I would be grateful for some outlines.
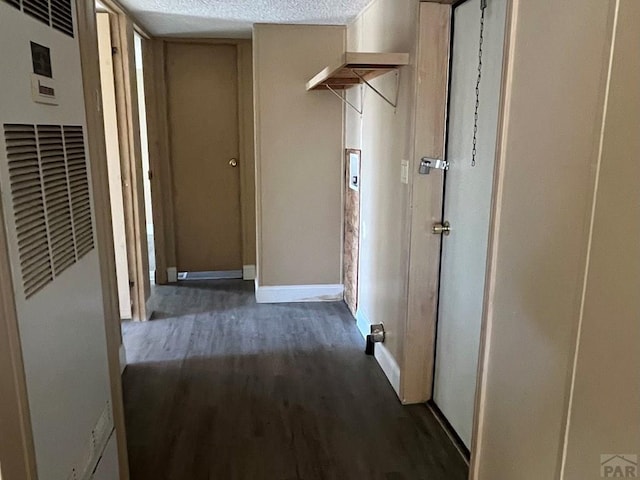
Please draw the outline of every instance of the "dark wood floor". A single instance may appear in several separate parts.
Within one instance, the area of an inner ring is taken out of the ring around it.
[[[467,467],[426,406],[402,407],[375,360],[364,355],[364,343],[346,307],[342,303],[275,305],[255,305],[252,282],[226,281],[189,283],[174,287],[156,287],[153,298],[154,320],[145,324],[125,323],[124,332],[129,365],[124,374],[125,401],[132,480],[219,480],[285,480],[302,479],[461,480],[467,478]]]

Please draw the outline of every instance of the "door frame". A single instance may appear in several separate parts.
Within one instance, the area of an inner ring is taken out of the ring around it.
[[[415,122],[414,170],[411,195],[412,199],[407,318],[401,382],[401,399],[404,404],[423,403],[432,400],[435,359],[435,346],[438,309],[441,236],[431,234],[432,224],[442,221],[444,184],[444,171],[437,170],[428,175],[419,175],[417,165],[423,156],[444,159],[446,148],[451,65],[450,61],[453,37],[453,9],[468,0],[427,0],[420,3],[417,54],[418,81],[416,82],[417,104]],[[500,95],[497,142],[493,184],[480,343],[472,438],[470,453],[470,478],[476,478],[476,468],[479,451],[478,434],[482,427],[482,412],[485,402],[486,367],[488,349],[487,340],[489,329],[487,322],[491,307],[495,261],[496,233],[499,226],[496,221],[498,201],[501,195],[502,178],[504,163],[502,143],[505,129],[505,113],[508,107],[508,85],[511,66],[510,52],[513,44],[513,0],[507,0],[507,5],[502,80]]]
[[[84,92],[92,184],[94,196],[96,232],[102,284],[104,317],[107,346],[108,366],[111,390],[111,398],[119,461],[119,480],[130,479],[127,444],[121,371],[122,336],[120,320],[111,211],[104,125],[102,113],[102,102],[98,44],[96,8],[94,0],[76,0],[77,19]],[[119,24],[127,25],[134,29],[130,14],[114,0],[100,0],[113,13]],[[134,61],[133,41],[127,55]],[[146,35],[142,29],[135,28]]]
[[[147,321],[151,313],[146,304],[151,292],[146,227],[141,143],[140,136],[140,121],[139,117],[134,33],[139,33],[143,39],[150,37],[134,24],[127,12],[120,4],[112,0],[102,1],[110,18],[112,44],[114,48],[113,61],[121,171],[123,190],[123,201],[129,277],[131,283],[132,319],[136,321]]]
[[[156,280],[158,284],[173,283],[177,281],[177,269],[173,190],[173,174],[171,165],[170,132],[167,100],[166,57],[166,44],[171,43],[183,43],[217,45],[233,45],[237,50],[238,114],[240,178],[240,209],[242,237],[241,246],[243,260],[244,280],[251,280],[255,279],[255,260],[256,238],[251,223],[255,224],[255,174],[253,126],[253,112],[248,119],[245,113],[249,106],[248,93],[245,85],[253,80],[252,72],[246,68],[247,62],[252,56],[252,41],[247,39],[179,38],[167,37],[158,37],[143,43],[143,60],[145,67],[145,85],[151,178],[151,192],[154,221],[156,264]]]

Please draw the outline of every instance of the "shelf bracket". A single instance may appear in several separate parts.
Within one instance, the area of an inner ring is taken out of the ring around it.
[[[364,108],[363,107],[364,104],[363,99],[363,91],[361,88],[361,102],[360,100],[361,107],[359,108],[353,104],[353,103],[346,99],[346,96],[343,91],[342,95],[337,92],[329,85],[325,84],[326,88],[337,97],[344,103],[350,107],[355,111],[362,116]]]
[[[375,93],[387,103],[395,109],[397,109],[399,96],[399,89],[400,85],[399,74],[399,70],[395,69],[396,77],[396,87],[395,100],[393,101],[372,85],[366,78],[356,71],[357,70],[351,69],[352,73],[356,76]]]

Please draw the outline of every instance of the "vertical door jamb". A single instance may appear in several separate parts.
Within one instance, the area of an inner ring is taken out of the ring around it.
[[[119,463],[119,480],[129,480],[129,470],[120,361],[119,353],[122,342],[120,330],[120,321],[114,247],[106,151],[104,123],[102,113],[102,101],[95,4],[94,0],[76,0],[77,19],[86,114],[88,144],[95,210],[96,233],[102,285],[105,328],[111,397]]]
[[[433,169],[429,175],[420,175],[417,168],[421,157],[427,157],[445,160],[446,128],[449,77],[450,41],[452,6],[444,4],[422,2],[420,6],[417,63],[417,105],[415,115],[415,135],[412,190],[411,231],[409,265],[407,320],[401,380],[401,397],[403,404],[423,403],[431,399],[435,357],[435,345],[439,280],[441,237],[432,234],[432,225],[441,221],[444,189],[444,171]]]
[[[134,25],[124,12],[116,10],[111,17],[112,40],[114,44],[114,64],[115,82],[123,187],[123,195],[130,281],[133,283],[131,291],[133,320],[144,321],[149,319],[146,303],[150,295],[149,267],[144,200],[144,194],[139,115],[137,99],[137,86],[134,44]]]

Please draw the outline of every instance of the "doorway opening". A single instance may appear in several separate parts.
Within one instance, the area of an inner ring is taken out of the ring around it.
[[[499,113],[507,4],[507,0],[468,0],[455,6],[452,17],[450,71],[446,157],[449,167],[445,174],[442,223],[434,227],[434,233],[442,234],[438,307],[432,406],[467,459],[472,445],[480,347],[481,343],[486,271],[490,229]]]
[[[141,154],[143,178],[144,201],[146,224],[146,240],[147,244],[150,280],[155,285],[156,260],[152,201],[151,194],[151,172],[149,154],[146,104],[145,85],[143,55],[143,37],[136,32],[134,35],[135,59],[138,100],[138,107],[140,123],[140,136]]]

